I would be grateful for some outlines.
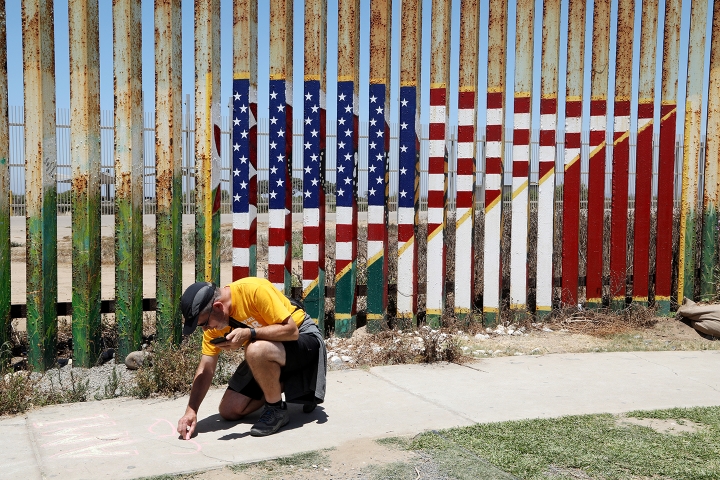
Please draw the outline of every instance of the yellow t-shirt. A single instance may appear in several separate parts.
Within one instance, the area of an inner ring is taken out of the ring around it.
[[[229,284],[231,298],[230,317],[252,328],[258,328],[272,324],[281,323],[292,313],[292,317],[298,327],[304,321],[305,313],[291,305],[287,297],[266,279],[254,277],[247,277]],[[216,356],[221,352],[220,348],[211,344],[210,340],[223,336],[231,331],[230,326],[220,329],[208,329],[203,333],[202,351],[204,355]]]

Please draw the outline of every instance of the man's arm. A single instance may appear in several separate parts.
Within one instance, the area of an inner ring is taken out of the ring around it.
[[[203,355],[197,368],[191,390],[189,402],[184,416],[179,420],[177,429],[179,434],[186,440],[190,439],[195,430],[197,422],[197,413],[202,402],[210,387],[218,361],[218,356]]]
[[[277,341],[276,342],[297,340],[299,336],[299,332],[296,323],[289,315],[283,322],[269,325],[255,329],[256,335],[255,339],[258,340]],[[216,345],[221,348],[238,349],[245,345],[251,338],[251,329],[247,328],[237,328],[226,335],[227,342]]]

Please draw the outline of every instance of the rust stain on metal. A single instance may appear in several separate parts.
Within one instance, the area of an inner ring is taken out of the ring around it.
[[[585,29],[585,0],[569,0],[568,27],[567,72],[566,90],[568,97],[579,100],[582,95],[583,80]]]
[[[615,95],[616,99],[630,100],[631,92],[632,75],[633,49],[634,24],[635,10],[635,0],[618,0],[618,22],[616,60],[616,68]]]
[[[542,95],[557,95],[558,70],[559,62],[559,33],[560,11],[560,0],[546,0],[543,4],[543,19],[541,65],[541,91]]]
[[[390,50],[391,28],[391,0],[376,0],[371,2],[370,9],[370,84],[389,84],[390,74]]]
[[[257,4],[258,0],[237,0],[233,2],[234,8],[233,41],[234,67],[234,73],[237,75],[246,76],[251,79],[251,86],[257,86],[257,29],[258,25],[257,18]]]
[[[644,0],[642,6],[642,10],[640,48],[640,68],[639,91],[639,103],[651,102],[654,97],[657,33],[659,2],[658,0]]]
[[[593,19],[591,81],[591,97],[595,99],[606,99],[608,92],[609,70],[609,62],[610,50],[609,45],[611,12],[610,14],[611,1],[597,1],[594,6]]]
[[[400,67],[400,79],[401,85],[419,85],[420,65],[421,27],[422,17],[421,13],[422,7],[422,0],[406,0],[402,2],[401,19],[401,36],[400,40],[401,44]]]
[[[532,88],[533,50],[534,0],[518,0],[516,10],[516,24],[515,67],[515,95],[522,94],[529,94]]]
[[[304,51],[305,60],[304,71],[305,76],[320,76],[321,82],[324,78],[326,47],[326,0],[310,0],[305,2],[305,11],[304,28],[305,38],[304,42],[305,46]]]
[[[431,31],[431,53],[430,88],[442,87],[447,88],[449,81],[449,67],[451,20],[451,3],[444,0],[432,0]]]
[[[476,90],[478,70],[478,45],[480,29],[479,21],[480,17],[479,12],[480,0],[461,0],[460,29],[459,76],[459,87],[461,91],[469,89],[473,91]]]
[[[490,0],[489,13],[488,61],[488,90],[495,91],[504,90],[505,86],[506,68],[507,18],[507,2],[504,0]]]
[[[270,79],[284,79],[287,75],[287,50],[286,43],[288,38],[287,25],[287,17],[286,0],[271,0],[270,7]]]
[[[338,78],[345,80],[353,80],[357,86],[359,75],[358,69],[359,63],[359,38],[360,0],[338,0]]]
[[[682,0],[666,0],[665,5],[665,14],[663,48],[662,75],[662,101],[675,102],[677,97],[678,81],[678,71],[681,19],[681,8]]]

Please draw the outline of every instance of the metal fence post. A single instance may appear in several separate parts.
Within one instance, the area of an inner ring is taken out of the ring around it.
[[[8,99],[6,15],[5,0],[0,0],[0,285],[10,285],[11,280],[10,241],[10,219],[12,199],[10,185],[9,144],[10,136],[9,130]],[[10,338],[11,316],[11,288],[1,288],[0,293],[0,368],[8,359],[11,352],[5,347]]]

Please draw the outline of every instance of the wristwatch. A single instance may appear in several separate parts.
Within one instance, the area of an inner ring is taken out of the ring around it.
[[[251,338],[250,336],[250,341],[253,342],[256,340],[256,331],[254,328],[250,328],[250,332]]]

